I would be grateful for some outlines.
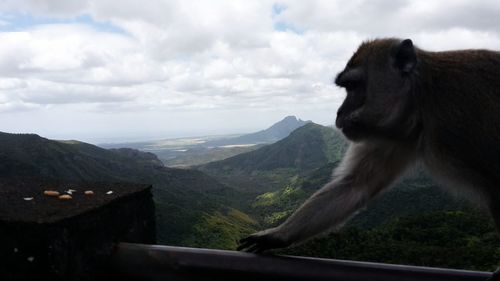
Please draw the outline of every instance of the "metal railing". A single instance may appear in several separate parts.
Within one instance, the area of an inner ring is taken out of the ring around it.
[[[288,280],[368,281],[437,281],[486,280],[491,276],[491,272],[483,272],[387,264],[301,257],[260,255],[241,252],[166,246],[121,243],[117,247],[112,259],[112,271],[119,274],[120,280],[188,280],[192,281],[201,280]]]

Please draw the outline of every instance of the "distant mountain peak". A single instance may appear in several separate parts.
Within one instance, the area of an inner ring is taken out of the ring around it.
[[[288,115],[290,116],[286,116],[282,121],[288,120],[299,121],[300,121],[300,119],[293,115]]]
[[[273,143],[282,139],[288,136],[292,132],[297,129],[309,123],[312,123],[312,121],[304,121],[296,117],[297,116],[290,115],[279,121],[280,122],[275,123],[268,128],[257,132],[243,135],[238,137],[219,140],[207,142],[206,145],[219,146],[225,145],[244,144],[264,144]]]
[[[290,122],[292,121],[301,123],[305,122],[306,123],[310,123],[313,121],[309,120],[303,120],[294,115],[290,115],[288,116],[287,116],[282,120],[279,122],[285,121]]]
[[[292,132],[297,129],[309,123],[312,123],[312,121],[304,121],[296,117],[291,115],[286,117],[280,121],[274,124],[270,127],[264,130],[251,134],[246,136],[265,136],[268,138],[273,139],[277,141],[286,137]]]
[[[310,121],[303,121],[296,117],[292,115],[286,117],[282,120],[274,124],[270,127],[264,130],[255,133],[242,136],[240,138],[244,139],[249,141],[247,143],[251,143],[252,140],[255,143],[269,143],[277,141],[287,137],[290,133],[303,126],[312,122]]]
[[[275,130],[278,128],[282,127],[286,130],[290,132],[304,125],[313,122],[309,120],[308,121],[304,121],[296,117],[297,116],[289,115],[291,116],[286,116],[285,118],[269,127],[268,129],[259,132],[261,132]],[[283,136],[286,137],[287,135]]]
[[[308,123],[313,121],[307,120],[309,121],[304,121],[294,115],[288,115],[290,116],[286,116],[285,118],[278,122],[276,123],[285,122],[296,122],[303,123],[301,122],[306,122]]]

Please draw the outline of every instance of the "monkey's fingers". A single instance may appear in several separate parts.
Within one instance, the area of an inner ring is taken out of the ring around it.
[[[244,238],[239,241],[240,245],[237,248],[238,251],[240,251],[248,248],[256,244],[257,240],[256,237],[250,236],[245,238]]]
[[[251,236],[248,236],[239,240],[239,243],[242,244],[255,240],[255,236],[253,235],[249,235]]]
[[[237,251],[241,251],[246,249],[252,246],[253,245],[255,244],[253,243],[248,242],[241,244],[237,247]]]
[[[254,253],[259,253],[263,250],[261,250],[261,246],[259,244],[255,244],[249,247],[249,248],[245,250],[245,252]]]
[[[252,245],[251,245],[244,250],[245,252],[259,254],[264,253],[269,250],[270,250],[270,247],[262,243],[257,242]]]
[[[500,279],[500,268],[498,268],[489,279],[486,280],[488,281],[499,281]]]

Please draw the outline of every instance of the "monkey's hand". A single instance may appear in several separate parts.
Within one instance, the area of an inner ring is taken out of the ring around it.
[[[486,280],[488,281],[500,281],[500,268],[497,268],[497,269],[489,279]]]
[[[271,228],[266,230],[255,233],[239,241],[240,244],[237,249],[238,251],[242,251],[254,253],[261,253],[267,250],[277,248],[282,248],[286,247],[291,244],[279,230],[278,228]]]

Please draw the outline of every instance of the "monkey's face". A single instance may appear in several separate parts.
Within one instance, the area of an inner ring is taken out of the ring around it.
[[[347,138],[353,141],[358,141],[375,138],[392,139],[408,139],[414,130],[409,128],[413,123],[413,101],[411,96],[412,86],[412,76],[417,62],[415,50],[410,40],[401,41],[393,39],[368,42],[362,45],[349,61],[344,70],[337,75],[335,82],[338,86],[345,88],[347,95],[337,114],[336,125],[344,134]]]

